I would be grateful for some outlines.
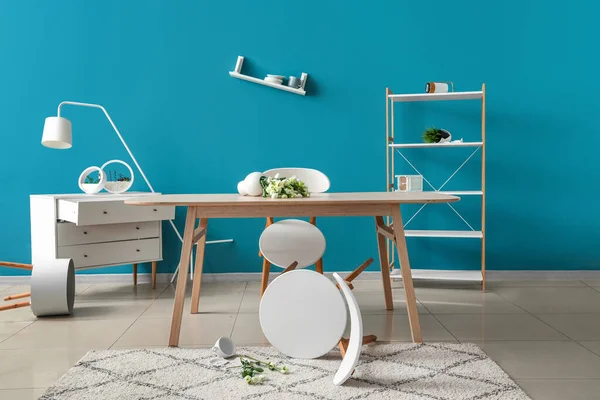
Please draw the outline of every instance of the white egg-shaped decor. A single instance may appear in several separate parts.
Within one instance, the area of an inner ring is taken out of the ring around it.
[[[245,196],[248,194],[245,187],[245,181],[240,181],[237,185],[237,189],[239,194],[243,196]]]
[[[253,172],[246,176],[244,181],[245,183],[244,188],[249,196],[260,196],[264,193],[259,179],[263,176],[262,172]]]
[[[104,187],[106,182],[106,175],[100,167],[92,166],[87,168],[80,174],[78,182],[80,188],[84,193],[89,194],[96,194],[100,192]],[[98,178],[94,178],[90,175],[94,172],[98,172]]]

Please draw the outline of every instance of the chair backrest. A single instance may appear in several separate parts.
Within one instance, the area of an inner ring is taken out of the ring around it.
[[[288,168],[278,168],[265,171],[262,175],[269,177],[274,177],[277,173],[281,177],[289,177],[294,176],[305,183],[310,193],[323,193],[330,189],[330,179],[323,173],[315,169],[303,168],[294,168],[290,167]]]
[[[362,349],[363,329],[362,319],[359,307],[355,297],[343,278],[338,273],[333,273],[333,276],[339,285],[346,300],[350,315],[350,336],[347,350],[343,359],[333,379],[334,385],[338,386],[343,384],[352,374],[358,363]]]

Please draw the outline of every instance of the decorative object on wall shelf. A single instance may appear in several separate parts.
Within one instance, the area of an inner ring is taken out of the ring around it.
[[[301,79],[297,77],[293,76],[290,76],[288,80],[288,86],[294,88],[299,88],[301,85]]]
[[[426,93],[443,93],[454,92],[454,87],[453,82],[447,81],[449,82],[427,82],[426,85],[425,89]]]
[[[110,193],[115,194],[120,194],[125,192],[130,189],[133,183],[134,179],[134,174],[132,168],[125,162],[121,160],[110,160],[103,164],[101,168],[108,177],[103,187]],[[108,172],[104,169],[111,164],[121,164],[125,166],[128,170],[130,176],[125,176],[115,170],[113,170]]]
[[[155,192],[144,172],[131,151],[114,122],[104,107],[98,104],[69,101],[64,101],[58,104],[57,116],[46,117],[44,126],[42,140],[41,142],[43,146],[56,149],[68,149],[72,147],[72,125],[69,120],[61,116],[61,108],[66,105],[85,107],[100,109],[104,114],[119,139],[150,190],[153,194]],[[181,242],[183,243],[183,238],[174,224],[173,220],[169,220],[171,227]],[[233,239],[224,239],[226,240],[207,241],[206,244],[233,242]],[[192,261],[190,272],[190,276],[193,277],[194,265]],[[171,283],[175,279],[179,266],[173,276]]]
[[[235,69],[236,70],[228,72],[230,76],[235,78],[244,80],[286,91],[304,96],[306,94],[305,87],[308,76],[306,73],[302,73],[298,87],[293,87],[288,84],[288,86],[282,84],[284,79],[281,79],[282,82],[276,82],[272,80],[267,80],[267,78],[272,77],[280,77],[273,75],[268,75],[264,80],[247,75],[241,74],[242,70],[244,58],[243,56],[238,56]]]
[[[89,194],[97,194],[103,189],[106,182],[106,176],[104,172],[100,167],[94,166],[90,166],[83,171],[79,177],[78,183],[79,187],[84,193]],[[97,178],[92,177],[91,173],[97,172],[98,176]]]
[[[395,190],[395,156],[399,155],[416,173],[422,174],[402,151],[406,148],[446,148],[473,147],[474,149],[466,158],[464,162],[453,171],[441,186],[435,187],[423,176],[423,182],[433,190],[439,193],[456,195],[481,196],[481,228],[473,227],[458,211],[453,205],[447,204],[450,209],[464,222],[467,228],[462,230],[411,230],[406,228],[427,205],[420,207],[404,224],[406,237],[448,238],[461,239],[481,240],[481,271],[469,271],[466,280],[476,280],[482,282],[482,289],[485,290],[486,274],[486,139],[486,87],[483,83],[480,91],[456,92],[448,92],[440,93],[437,89],[438,83],[434,82],[436,89],[431,93],[394,94],[390,89],[386,87],[386,191]],[[481,141],[466,142],[461,139],[452,141],[450,133],[446,131],[448,135],[447,142],[437,141],[437,130],[426,131],[424,137],[425,143],[396,143],[397,138],[395,134],[395,118],[394,111],[396,103],[431,101],[449,101],[451,100],[476,100],[481,102]],[[459,190],[449,191],[446,186],[468,161],[476,155],[481,150],[481,190]],[[416,279],[436,279],[445,280],[456,279],[456,274],[450,274],[445,270],[426,270],[412,269],[412,276]],[[393,252],[394,243],[388,242],[389,246],[388,260],[394,263]],[[391,276],[398,277],[400,270],[396,268],[391,271]]]
[[[397,191],[403,192],[418,191],[423,191],[423,175],[396,175],[397,185]]]
[[[449,131],[443,129],[439,129],[432,127],[425,130],[423,134],[423,138],[426,143],[445,143],[450,142],[452,137]]]
[[[267,82],[277,84],[282,84],[285,77],[281,75],[275,75],[267,74],[267,76],[263,79]]]

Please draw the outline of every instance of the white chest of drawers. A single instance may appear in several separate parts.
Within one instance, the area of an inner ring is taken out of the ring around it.
[[[76,269],[93,268],[129,264],[134,264],[134,282],[136,282],[137,263],[162,261],[162,236],[161,221],[175,218],[175,206],[140,207],[124,205],[125,199],[152,194],[150,193],[129,193],[122,195],[105,194],[89,195],[82,194],[66,195],[30,195],[32,262],[35,266],[38,261],[60,258],[72,258]],[[155,264],[153,264],[153,275],[155,275]]]

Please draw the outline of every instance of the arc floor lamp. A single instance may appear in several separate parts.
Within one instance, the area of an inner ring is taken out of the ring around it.
[[[143,178],[150,191],[155,194],[154,189],[138,162],[105,108],[98,104],[87,103],[68,101],[63,101],[58,105],[57,116],[47,117],[45,120],[41,144],[46,147],[56,149],[68,149],[72,147],[72,125],[69,120],[61,116],[61,110],[62,106],[67,105],[96,108],[102,110],[129,155]],[[183,242],[183,238],[171,219],[170,224],[180,241]],[[233,239],[207,241],[206,244],[211,244],[233,242]],[[172,284],[179,269],[179,264],[171,280]],[[189,271],[192,278],[194,269],[192,256],[192,267]]]

